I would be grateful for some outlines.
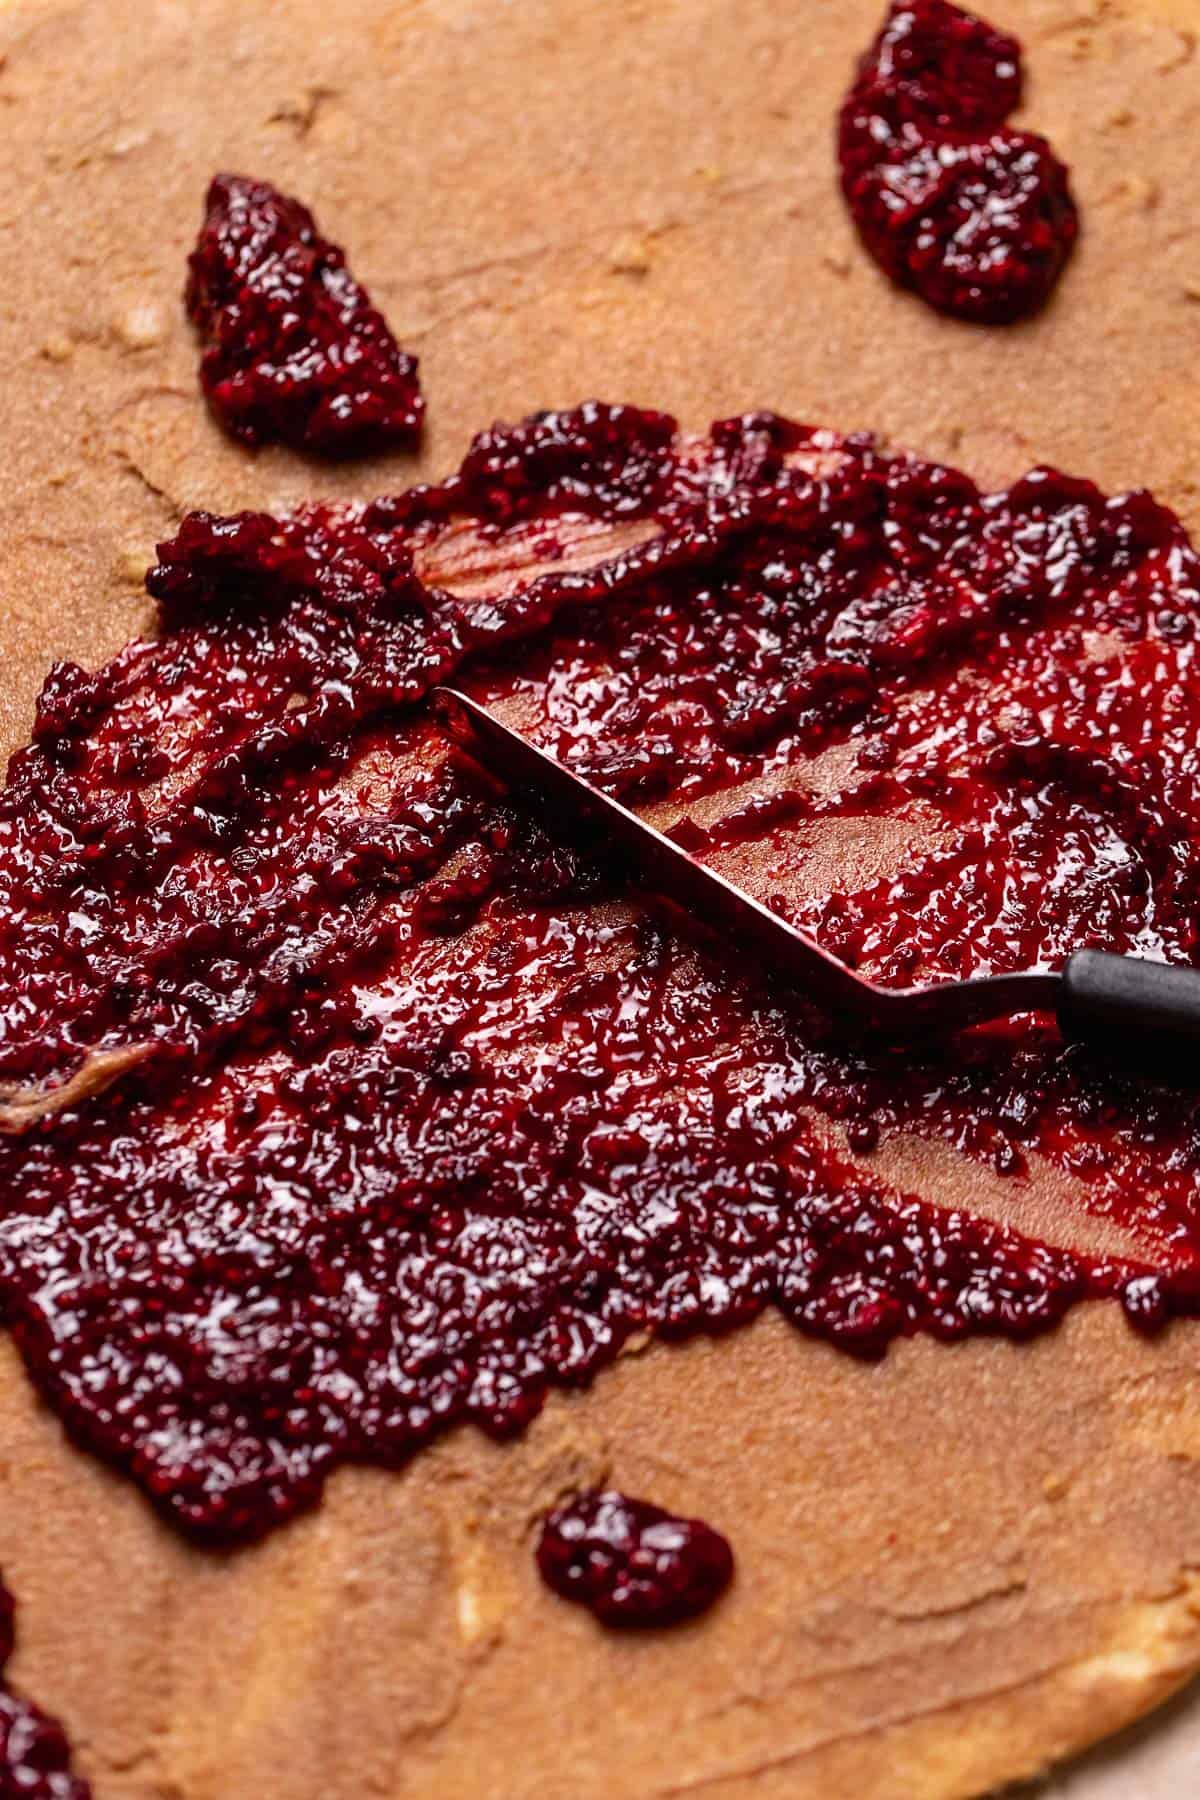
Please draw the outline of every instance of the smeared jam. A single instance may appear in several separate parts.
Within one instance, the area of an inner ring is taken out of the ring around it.
[[[198,243],[190,258],[185,304],[206,345],[200,368],[201,384],[213,410],[233,436],[250,445],[278,442],[326,456],[345,457],[414,443],[424,414],[415,359],[400,348],[386,322],[348,270],[343,251],[320,234],[308,208],[266,183],[224,173],[211,182]]]
[[[547,1584],[562,1597],[588,1607],[602,1623],[612,1626],[664,1626],[679,1623],[705,1612],[727,1588],[735,1566],[728,1541],[702,1520],[678,1517],[653,1504],[613,1490],[580,1492],[554,1509],[544,1521],[536,1552],[539,1571]]]
[[[1078,219],[1065,168],[1044,138],[1005,124],[1022,98],[1021,56],[1018,41],[944,0],[893,0],[884,25],[862,61],[840,116],[839,147],[843,191],[865,246],[893,281],[914,290],[939,311],[976,322],[1006,323],[1028,316],[1045,302],[1078,236]]]
[[[632,1335],[726,1331],[770,1307],[847,1351],[876,1357],[898,1333],[1033,1335],[1085,1297],[1116,1296],[1146,1330],[1197,1306],[1200,1100],[1108,1068],[1034,1016],[908,1052],[847,1049],[805,996],[780,991],[733,946],[697,947],[620,875],[545,836],[535,803],[504,795],[439,732],[426,697],[448,675],[883,981],[902,982],[1033,966],[1087,944],[1194,962],[1200,878],[1200,689],[1195,670],[1200,562],[1178,519],[1143,492],[1116,497],[1047,469],[989,496],[958,472],[764,414],[724,421],[690,443],[663,416],[596,404],[486,433],[447,482],[366,505],[186,520],[150,575],[162,629],[94,674],[60,663],[45,683],[32,744],[12,759],[0,817],[0,1292],[29,1371],[78,1440],[129,1471],[180,1525],[213,1539],[252,1536],[314,1499],[329,1468],[350,1457],[396,1464],[456,1420],[511,1433],[537,1413],[549,1385],[586,1383]],[[1056,1246],[889,1186],[885,1154],[898,1139],[948,1147],[1019,1205],[1030,1166],[1055,1177]]]
[[[31,1702],[12,1691],[4,1681],[4,1670],[13,1650],[14,1603],[8,1591],[0,1583],[0,1800],[91,1800],[90,1785],[70,1772],[71,1752],[61,1725]]]

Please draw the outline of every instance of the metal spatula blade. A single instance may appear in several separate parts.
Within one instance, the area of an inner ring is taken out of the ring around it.
[[[905,989],[884,988],[855,973],[809,936],[690,855],[686,850],[454,689],[443,687],[432,698],[451,735],[508,789],[535,800],[551,831],[594,853],[615,852],[642,882],[671,901],[709,937],[715,933],[740,951],[752,946],[762,959],[762,973],[782,980],[824,1007],[836,1027],[848,1033],[880,1034],[895,1042],[944,1034],[1027,1011],[1053,1011],[1065,1036],[1092,1041],[1127,1061],[1132,1054],[1188,1081],[1188,1072],[1166,1060],[1176,1049],[1200,1045],[1200,970],[1091,950],[1075,951],[1058,971],[1033,970]]]

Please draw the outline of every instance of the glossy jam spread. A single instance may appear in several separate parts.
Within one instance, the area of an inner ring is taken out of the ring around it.
[[[565,1598],[588,1607],[602,1623],[612,1626],[663,1626],[681,1622],[706,1611],[728,1586],[735,1565],[728,1540],[701,1520],[681,1518],[650,1503],[608,1490],[583,1492],[564,1502],[545,1518],[536,1553],[539,1571],[549,1587]]]
[[[1143,492],[1108,500],[1090,484],[1043,469],[991,496],[957,472],[763,414],[719,423],[705,442],[681,442],[663,416],[594,405],[484,434],[450,481],[367,505],[186,521],[149,578],[163,628],[95,674],[58,664],[0,802],[0,1293],[29,1370],[77,1439],[129,1471],[181,1525],[214,1538],[252,1535],[312,1500],[339,1459],[398,1462],[454,1420],[511,1433],[538,1411],[549,1383],[583,1384],[634,1335],[725,1331],[770,1307],[850,1352],[878,1356],[896,1334],[1037,1333],[1085,1296],[1115,1295],[1146,1329],[1197,1304],[1200,1102],[1064,1049],[1049,1019],[1017,1019],[946,1046],[873,1053],[842,1048],[821,1015],[730,946],[696,950],[642,893],[543,834],[536,804],[506,799],[444,740],[425,698],[449,674],[574,766],[625,797],[879,979],[896,983],[1047,963],[1084,944],[1194,961],[1200,877],[1200,562],[1178,520]],[[1028,1170],[1039,1171],[1038,1231],[1059,1247],[896,1189],[892,1152],[914,1142],[972,1172],[962,1193],[1004,1192],[1019,1219]]]
[[[32,1703],[15,1693],[4,1683],[4,1670],[13,1649],[14,1605],[9,1593],[0,1583],[0,1800],[91,1800],[90,1785],[70,1773],[71,1752],[61,1726]]]
[[[977,322],[1006,323],[1027,316],[1045,302],[1078,236],[1078,220],[1065,169],[1044,138],[1005,124],[1022,99],[1021,57],[1018,41],[944,0],[894,0],[883,27],[862,60],[840,116],[839,147],[843,191],[865,246],[893,281],[914,290],[939,311]]]
[[[424,413],[415,359],[399,347],[385,320],[347,269],[343,250],[320,235],[308,208],[266,183],[226,174],[212,180],[197,246],[191,255],[185,303],[206,345],[200,367],[201,385],[216,415],[233,435],[250,446],[276,441],[307,451],[340,458],[414,443]]]

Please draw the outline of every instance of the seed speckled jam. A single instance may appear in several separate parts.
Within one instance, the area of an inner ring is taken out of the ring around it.
[[[1043,137],[1005,124],[1023,97],[1019,42],[945,0],[894,0],[879,34],[863,58],[840,114],[838,143],[843,191],[865,247],[895,283],[918,292],[934,309],[966,320],[1000,325],[1026,317],[1044,304],[1078,237],[1078,217],[1065,168]]]
[[[330,458],[412,446],[420,432],[424,405],[418,385],[416,359],[401,349],[383,317],[350,274],[341,248],[321,236],[307,207],[267,183],[225,173],[211,182],[200,236],[190,259],[185,304],[206,345],[200,367],[201,385],[213,410],[231,434],[251,447],[275,441]]]
[[[681,1623],[708,1610],[726,1589],[734,1572],[733,1554],[727,1540],[702,1520],[678,1517],[662,1508],[614,1490],[587,1491],[568,1498],[545,1518],[537,1549],[537,1564],[543,1579],[558,1595],[589,1608],[604,1625],[627,1627],[659,1627]]]
[[[990,496],[959,472],[765,414],[724,421],[691,442],[661,415],[595,404],[485,433],[447,482],[365,505],[186,520],[149,577],[162,629],[95,673],[57,665],[0,804],[0,1294],[28,1369],[76,1438],[130,1473],[179,1525],[214,1540],[252,1536],[314,1500],[329,1469],[348,1457],[396,1464],[456,1420],[512,1433],[536,1414],[550,1385],[586,1383],[633,1335],[728,1331],[769,1308],[854,1355],[879,1356],[897,1334],[1031,1336],[1083,1299],[1114,1295],[1145,1330],[1197,1307],[1200,1105],[1063,1045],[1050,1019],[1027,1017],[908,1053],[844,1049],[816,1010],[719,945],[697,950],[637,888],[543,835],[536,805],[501,795],[439,732],[426,697],[447,676],[811,928],[845,959],[894,984],[1044,964],[1083,944],[1195,962],[1200,855],[1200,687],[1195,670],[1200,564],[1179,520],[1143,492],[1111,497],[1045,468]],[[893,1187],[882,1171],[901,1136],[942,1144],[1018,1200],[1031,1164],[1052,1170],[1064,1197],[1056,1246]],[[1120,1257],[1084,1253],[1085,1226],[1118,1234]],[[876,845],[865,865],[838,846]]]

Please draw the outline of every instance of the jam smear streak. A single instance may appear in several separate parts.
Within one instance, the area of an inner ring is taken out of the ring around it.
[[[916,292],[938,311],[977,323],[1009,323],[1028,316],[1045,302],[1077,240],[1078,219],[1065,168],[1044,138],[1004,123],[1021,101],[1021,59],[1018,41],[944,0],[894,0],[883,27],[862,61],[839,118],[839,153],[844,194],[864,245],[893,281]]]
[[[690,948],[638,893],[543,834],[533,807],[505,799],[445,742],[426,702],[449,675],[560,757],[664,824],[878,979],[895,983],[1032,966],[1085,944],[1194,962],[1200,885],[1199,560],[1178,519],[1142,492],[1115,498],[1047,469],[989,496],[958,472],[765,414],[719,422],[705,441],[682,440],[663,416],[597,403],[486,432],[449,481],[364,505],[186,519],[150,577],[162,629],[96,672],[56,665],[0,803],[0,1298],[28,1368],[78,1440],[129,1471],[179,1525],[210,1539],[248,1538],[314,1501],[330,1468],[350,1458],[396,1464],[457,1420],[512,1433],[537,1413],[551,1384],[585,1384],[634,1335],[726,1331],[770,1308],[851,1353],[878,1357],[899,1333],[1033,1335],[1085,1298],[1114,1295],[1146,1330],[1198,1306],[1200,1114],[1194,1099],[1107,1069],[1033,1017],[904,1054],[845,1049],[803,997],[777,994],[734,954]],[[1060,1248],[896,1189],[883,1171],[898,1135],[948,1147],[1019,1208],[1028,1166],[1047,1166],[1062,1187]],[[1120,1255],[1083,1253],[1106,1232]]]
[[[190,261],[185,305],[207,345],[200,366],[201,384],[211,406],[231,434],[252,447],[274,441],[328,457],[348,457],[413,444],[420,432],[424,403],[418,387],[416,359],[401,349],[384,319],[346,267],[343,250],[320,235],[309,209],[269,184],[224,173],[209,185],[204,223]]]
[[[91,1785],[70,1772],[71,1751],[61,1725],[31,1702],[14,1693],[2,1679],[14,1645],[14,1603],[6,1588],[0,1583],[0,1800],[91,1800]]]
[[[701,1520],[678,1517],[659,1507],[612,1490],[583,1492],[560,1504],[545,1519],[536,1554],[539,1571],[547,1585],[564,1598],[588,1607],[602,1623],[612,1626],[664,1626],[683,1622],[707,1610],[727,1588],[734,1571],[733,1553],[727,1539]]]

